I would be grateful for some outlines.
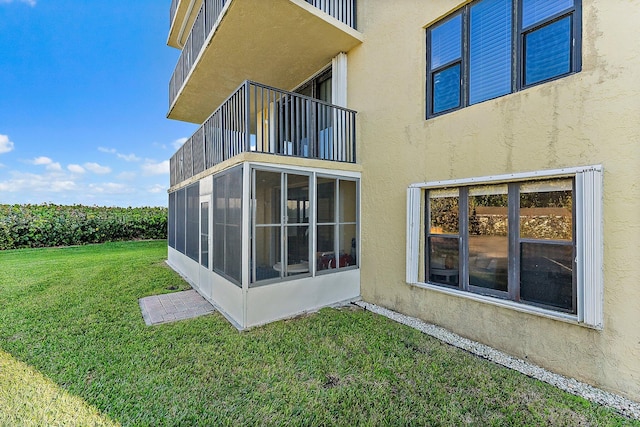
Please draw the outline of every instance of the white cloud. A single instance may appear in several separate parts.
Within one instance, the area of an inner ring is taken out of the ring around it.
[[[88,162],[84,164],[84,168],[96,174],[107,174],[111,172],[111,168],[110,168],[106,166],[102,166],[97,163],[93,162]]]
[[[29,173],[13,172],[10,180],[0,182],[0,191],[4,191],[12,193],[22,192],[37,193],[48,193],[52,192],[57,193],[76,190],[77,186],[76,182],[68,177],[63,175],[49,173],[40,175]]]
[[[8,153],[14,149],[14,143],[9,139],[8,135],[6,135],[0,134],[0,154]]]
[[[119,153],[117,153],[117,157],[122,159],[128,162],[136,162],[141,160],[140,157],[139,157],[132,153],[127,155]]]
[[[137,176],[138,175],[134,172],[123,172],[119,174],[118,174],[117,178],[120,180],[126,181],[130,181],[134,180]]]
[[[172,142],[172,145],[176,150],[180,148],[188,139],[187,137],[183,137],[183,138],[176,139],[176,140]]]
[[[91,184],[89,186],[89,192],[96,194],[127,194],[131,193],[135,191],[134,189],[124,184],[107,182],[109,183]]]
[[[32,7],[36,5],[36,0],[18,0],[18,2],[24,3]],[[0,0],[0,4],[9,4],[13,2],[15,0]]]
[[[30,163],[31,163],[34,165],[49,165],[53,163],[53,160],[50,158],[45,156],[41,156],[33,159]]]
[[[0,174],[0,192],[2,203],[34,203],[51,202],[67,204],[81,203],[86,205],[115,206],[161,206],[166,205],[166,186],[154,185],[154,181],[162,183],[162,177],[159,181],[142,178],[140,172],[136,173],[131,172],[123,177],[135,177],[131,181],[107,180],[101,180],[102,176],[78,173],[73,171],[85,170],[84,165],[72,164],[66,165],[63,171],[46,170],[45,166],[55,165],[56,161],[39,167],[39,172],[28,172],[3,169]]]
[[[71,164],[67,166],[67,169],[71,172],[81,174],[86,172],[85,170],[82,166],[75,164]]]
[[[141,160],[141,158],[132,153],[128,154],[123,154],[118,152],[116,149],[112,148],[98,147],[98,150],[105,153],[114,154],[119,158],[124,160],[128,162],[136,162]]]
[[[51,182],[51,191],[56,192],[71,191],[76,189],[77,185],[74,181],[70,180],[56,180]]]
[[[170,168],[170,164],[169,160],[159,162],[155,162],[151,160],[147,159],[145,163],[141,167],[144,174],[147,175],[152,175],[169,174]]]
[[[148,189],[148,192],[154,194],[162,193],[167,191],[168,187],[165,185],[159,184],[155,184],[157,185],[154,185]]]
[[[54,162],[51,158],[44,156],[39,156],[28,162],[34,165],[45,166],[47,170],[54,171],[62,171],[62,168],[59,162]]]

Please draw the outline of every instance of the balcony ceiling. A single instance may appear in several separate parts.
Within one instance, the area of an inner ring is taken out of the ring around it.
[[[301,0],[231,0],[227,9],[209,44],[195,64],[180,93],[170,108],[168,118],[201,124],[243,81],[248,79],[286,90],[290,90],[328,64],[334,56],[341,52],[347,52],[363,41],[362,34]]]

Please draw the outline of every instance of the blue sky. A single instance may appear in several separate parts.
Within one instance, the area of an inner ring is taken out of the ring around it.
[[[168,83],[179,54],[178,50],[165,46],[168,33],[170,0],[0,0],[0,203],[45,203],[120,206],[163,206],[167,205],[168,160],[182,141],[196,130],[196,125],[165,119],[168,108]]]

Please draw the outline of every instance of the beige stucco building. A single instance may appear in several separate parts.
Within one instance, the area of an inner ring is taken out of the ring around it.
[[[170,84],[169,118],[192,122],[202,126],[171,159],[169,263],[240,329],[359,298],[431,322],[552,370],[640,401],[640,264],[637,260],[640,234],[640,90],[636,80],[640,54],[635,38],[640,17],[640,1],[578,0],[407,0],[388,2],[373,0],[173,0],[168,44],[183,50]]]

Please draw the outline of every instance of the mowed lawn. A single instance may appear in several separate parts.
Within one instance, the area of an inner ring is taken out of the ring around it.
[[[152,327],[145,326],[137,301],[140,297],[189,288],[177,275],[165,266],[166,242],[154,241],[0,252],[0,425],[346,425],[640,425],[607,409],[449,346],[408,327],[359,309],[325,309],[310,315],[239,333],[219,314]]]

